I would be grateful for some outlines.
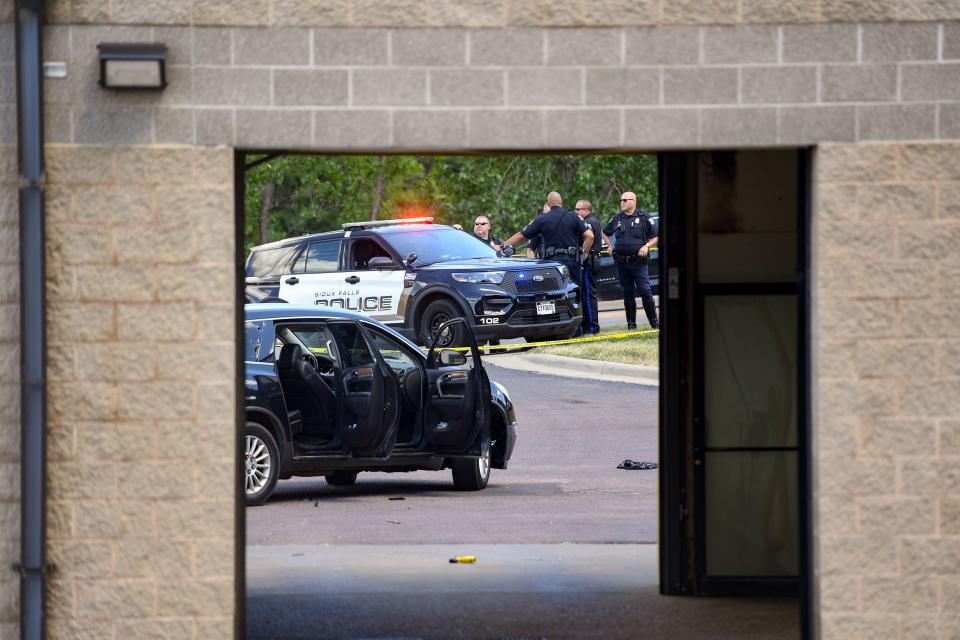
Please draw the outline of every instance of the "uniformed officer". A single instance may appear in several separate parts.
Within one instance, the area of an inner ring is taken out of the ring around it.
[[[526,252],[526,257],[531,259],[539,257],[539,246],[543,236],[536,236],[528,241]],[[550,206],[546,203],[542,208],[542,210],[537,213],[536,218],[546,213],[550,210]]]
[[[536,218],[504,243],[504,255],[511,255],[514,246],[522,240],[542,236],[540,247],[540,258],[557,261],[567,267],[574,282],[579,284],[580,276],[581,255],[587,255],[594,240],[593,232],[585,222],[576,215],[562,207],[562,199],[559,193],[551,192],[546,199],[550,208],[548,212]]]
[[[476,217],[472,234],[476,238],[486,243],[497,252],[502,251],[502,243],[496,236],[491,233],[490,224],[490,219],[484,215],[480,215]]]
[[[592,215],[592,203],[587,200],[577,200],[575,211],[580,218],[590,227],[595,239],[589,251],[581,273],[580,286],[581,306],[583,314],[582,333],[596,334],[600,332],[599,319],[599,311],[596,292],[596,279],[601,243],[595,240],[601,237],[600,222]]]
[[[651,291],[648,275],[648,256],[651,248],[657,246],[659,230],[654,220],[644,211],[637,209],[636,196],[633,192],[625,192],[621,198],[621,211],[602,228],[603,237],[612,249],[612,255],[616,263],[619,281],[623,291],[627,325],[628,329],[636,329],[636,307],[635,292],[641,299],[649,323],[652,328],[659,328],[656,306]]]

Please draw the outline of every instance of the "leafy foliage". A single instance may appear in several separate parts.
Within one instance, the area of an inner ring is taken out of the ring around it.
[[[267,160],[247,171],[245,190],[246,249],[265,241],[336,229],[344,222],[430,215],[443,224],[459,223],[470,231],[475,215],[490,216],[494,233],[504,239],[520,229],[541,210],[547,193],[555,189],[564,197],[564,205],[571,209],[578,198],[592,200],[596,217],[604,223],[619,210],[619,195],[626,190],[635,191],[641,208],[654,211],[657,206],[657,169],[655,155],[481,156],[344,156],[289,155]],[[265,237],[261,240],[261,216],[266,196]]]

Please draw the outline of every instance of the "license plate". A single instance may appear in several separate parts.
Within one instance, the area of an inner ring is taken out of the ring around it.
[[[537,302],[536,307],[537,315],[547,315],[556,313],[555,303],[551,301],[547,302]]]

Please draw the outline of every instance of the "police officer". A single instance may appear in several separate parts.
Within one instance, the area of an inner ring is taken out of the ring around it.
[[[600,224],[592,214],[592,203],[587,200],[577,200],[575,212],[590,228],[593,233],[595,240],[587,254],[581,273],[580,286],[581,306],[583,314],[582,333],[596,334],[600,333],[598,304],[596,293],[596,276],[601,245],[596,239],[602,238]]]
[[[502,242],[496,236],[491,233],[489,216],[480,215],[476,217],[472,234],[476,238],[487,244],[496,251],[499,252],[502,250]]]
[[[572,212],[568,211],[562,207],[562,199],[559,193],[551,192],[547,197],[547,204],[551,207],[548,212],[536,218],[504,243],[504,255],[511,255],[515,245],[525,238],[530,239],[542,236],[539,248],[541,258],[555,261],[567,267],[574,282],[580,282],[580,256],[587,254],[594,241],[593,232],[585,222]]]
[[[528,241],[526,252],[526,257],[533,259],[539,257],[539,247],[543,237],[538,235]],[[542,210],[537,213],[536,218],[550,211],[550,207],[547,203],[542,208]]]
[[[635,289],[641,300],[649,323],[652,328],[659,328],[656,306],[651,291],[648,275],[648,257],[650,249],[657,245],[659,231],[655,222],[649,215],[636,207],[636,195],[632,192],[625,192],[621,198],[621,211],[608,222],[602,230],[604,238],[612,249],[612,255],[616,263],[619,281],[623,291],[627,325],[628,329],[636,329],[636,310]]]

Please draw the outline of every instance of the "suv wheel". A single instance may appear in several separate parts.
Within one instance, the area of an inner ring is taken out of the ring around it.
[[[454,318],[462,317],[462,312],[453,302],[447,299],[440,299],[432,302],[427,306],[421,317],[419,335],[424,347],[429,348],[431,342],[439,327],[445,322]],[[448,327],[437,340],[436,347],[441,348],[465,346],[466,339],[464,326],[459,324],[453,327]]]
[[[245,490],[247,507],[261,504],[266,501],[277,483],[279,468],[279,453],[274,437],[266,428],[256,422],[247,422],[246,427],[244,464],[245,464]]]
[[[332,473],[324,476],[327,483],[332,486],[350,486],[355,484],[357,479],[358,474],[356,472],[336,471]]]
[[[455,488],[460,491],[475,491],[484,489],[488,485],[491,469],[491,449],[489,441],[483,448],[484,454],[477,458],[461,458],[453,461],[452,474]]]

